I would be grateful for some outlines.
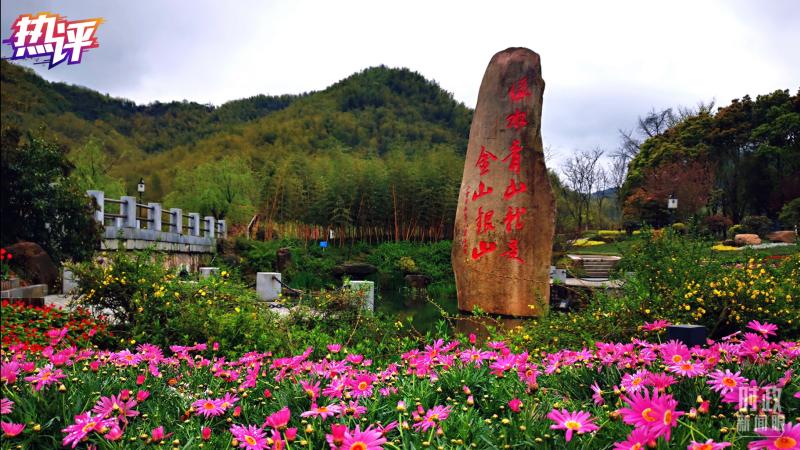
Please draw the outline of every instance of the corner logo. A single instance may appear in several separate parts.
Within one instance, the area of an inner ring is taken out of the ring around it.
[[[25,59],[34,59],[36,64],[47,64],[50,69],[66,61],[68,65],[81,63],[83,53],[90,49],[100,47],[95,34],[99,25],[103,22],[103,18],[94,18],[72,21],[68,21],[66,17],[46,12],[41,12],[34,15],[20,15],[12,25],[12,36],[1,42],[12,46],[12,56],[4,59],[16,60]]]

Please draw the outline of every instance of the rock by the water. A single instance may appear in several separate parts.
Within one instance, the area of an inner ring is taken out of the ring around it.
[[[59,271],[45,250],[37,244],[32,242],[20,242],[6,247],[6,250],[12,254],[13,258],[10,263],[12,270],[31,284],[46,284],[50,290],[54,291],[59,279]]]
[[[292,262],[292,256],[290,248],[279,248],[276,253],[276,271],[283,273],[286,269]]]
[[[762,242],[760,237],[756,234],[736,234],[734,237],[734,241],[737,246],[748,245],[758,245]]]
[[[539,55],[526,48],[510,48],[494,55],[487,68],[481,85],[471,127],[455,223],[452,262],[455,274],[459,309],[470,312],[476,306],[486,312],[511,316],[539,316],[546,312],[549,304],[549,273],[555,225],[555,202],[545,164],[541,134],[542,100],[544,89]]]
[[[797,240],[797,235],[794,231],[790,230],[785,230],[781,231],[776,231],[768,234],[767,239],[772,242],[795,243]]]
[[[426,289],[431,280],[428,276],[420,274],[407,274],[404,278],[409,286],[415,289]]]
[[[363,276],[371,274],[377,271],[376,267],[372,265],[367,263],[352,262],[350,263],[345,263],[341,265],[334,267],[333,271],[334,275],[339,276],[345,275],[358,276]]]

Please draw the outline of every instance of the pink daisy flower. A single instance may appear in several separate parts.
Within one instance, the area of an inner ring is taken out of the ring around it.
[[[508,402],[508,405],[511,410],[516,413],[519,413],[523,405],[522,401],[518,398],[514,398]]]
[[[241,425],[232,425],[230,431],[234,437],[238,440],[240,447],[249,450],[262,450],[267,448],[267,440],[262,429],[253,425],[250,425],[246,427]]]
[[[705,442],[701,443],[693,441],[688,445],[687,450],[720,450],[732,445],[731,443],[727,442],[718,443],[713,441],[713,439],[709,439]]]
[[[621,398],[629,404],[630,408],[623,408],[619,410],[625,423],[640,427],[646,427],[654,432],[654,438],[664,435],[667,441],[669,440],[672,428],[677,425],[677,419],[685,413],[676,410],[678,402],[669,394],[660,395],[659,391],[655,390],[651,398],[649,391],[641,393],[632,393],[630,396]]]
[[[682,362],[691,358],[691,354],[688,347],[680,341],[675,340],[671,340],[661,346],[661,354],[666,364],[677,364]]]
[[[320,417],[324,420],[335,415],[341,414],[342,410],[340,406],[333,404],[325,406],[317,406],[317,404],[312,404],[311,409],[301,414],[301,417]]]
[[[0,401],[0,414],[4,415],[9,414],[12,412],[14,403],[13,401],[7,398],[2,398]]]
[[[625,441],[615,443],[613,448],[616,450],[643,450],[649,447],[651,442],[655,448],[655,439],[651,430],[645,427],[636,427],[630,434]]]
[[[47,386],[56,383],[61,379],[67,376],[59,369],[54,369],[53,364],[48,364],[40,369],[38,373],[34,375],[26,377],[25,380],[35,385],[33,390],[38,391]]]
[[[206,417],[215,417],[224,414],[225,410],[222,406],[222,401],[219,399],[202,399],[195,401],[192,405],[196,412],[196,415],[202,415]]]
[[[92,412],[100,415],[105,418],[108,418],[114,415],[125,417],[134,417],[139,415],[139,412],[133,409],[137,404],[136,400],[130,399],[126,401],[121,400],[121,395],[113,396],[109,397],[101,397],[93,408]]]
[[[747,324],[747,328],[751,329],[765,336],[772,335],[776,335],[775,331],[779,328],[776,325],[768,323],[761,323],[755,320],[753,320]]]
[[[668,370],[673,373],[684,376],[688,378],[692,378],[701,375],[705,374],[705,369],[702,363],[696,362],[689,360],[685,360],[681,362],[674,364],[668,366]]]
[[[274,413],[266,418],[264,425],[278,430],[283,431],[287,426],[290,419],[291,415],[290,411],[288,407],[284,407],[284,408]]]
[[[387,442],[382,433],[377,430],[373,430],[371,426],[361,431],[358,425],[354,430],[345,432],[344,438],[340,449],[345,450],[381,450],[383,449],[382,445]]]
[[[351,393],[355,398],[364,397],[368,397],[372,395],[372,384],[375,380],[374,375],[366,372],[362,372],[353,379],[349,381],[348,385],[352,389]]]
[[[71,444],[73,449],[85,438],[92,432],[97,431],[102,432],[117,421],[114,419],[105,419],[100,415],[90,415],[87,411],[75,417],[75,422],[61,431],[67,434],[63,439],[62,444],[64,446]]]
[[[632,374],[626,374],[623,376],[620,384],[629,392],[638,392],[644,388],[644,383],[649,372],[645,369],[642,369]]]
[[[566,430],[566,441],[569,442],[572,438],[573,433],[582,434],[598,430],[599,428],[593,421],[588,412],[581,411],[571,412],[565,409],[559,410],[554,409],[546,415],[548,418],[556,423],[549,428],[556,430]]]
[[[592,398],[595,404],[598,405],[602,405],[606,402],[602,396],[603,392],[599,386],[596,381],[591,385],[591,388],[593,392]]]
[[[645,384],[659,390],[663,392],[668,387],[675,383],[676,379],[672,376],[664,373],[651,373],[646,377]]]
[[[230,393],[226,393],[220,400],[220,406],[225,410],[229,409],[230,408],[235,405],[235,403],[239,401],[239,398],[234,395],[235,394]]]
[[[326,434],[326,439],[333,450],[338,450],[343,443],[347,433],[347,426],[343,424],[333,424],[331,427],[331,434]]]
[[[357,401],[350,401],[349,403],[341,402],[341,414],[353,416],[354,418],[358,418],[365,413],[366,413],[367,409],[366,407],[359,405]]]
[[[747,378],[741,376],[739,371],[732,373],[728,368],[724,372],[717,370],[708,375],[708,379],[707,384],[711,386],[712,390],[716,391],[723,395],[729,392],[736,390],[739,386],[748,382]]]
[[[795,450],[800,448],[800,424],[794,425],[790,422],[784,426],[783,430],[763,429],[756,430],[757,433],[767,438],[761,440],[750,442],[747,449],[789,450]]]
[[[303,390],[306,394],[312,401],[319,397],[320,389],[320,384],[319,380],[315,385],[310,382],[302,381],[300,383]]]
[[[649,323],[645,323],[642,328],[646,331],[656,331],[661,330],[671,325],[668,321],[660,319]]]
[[[2,428],[3,436],[6,437],[14,437],[18,435],[25,429],[26,425],[20,423],[0,422],[0,428]]]
[[[421,420],[413,425],[414,430],[423,432],[438,425],[442,421],[448,418],[452,408],[448,406],[437,405],[427,411]],[[415,412],[414,415],[418,416]]]

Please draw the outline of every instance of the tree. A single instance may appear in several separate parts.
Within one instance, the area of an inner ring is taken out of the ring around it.
[[[74,168],[70,175],[81,191],[94,190],[104,191],[107,197],[118,198],[126,193],[123,181],[108,174],[114,163],[109,161],[100,141],[92,137],[82,146],[69,153],[68,157]]]
[[[596,186],[598,174],[598,162],[604,151],[600,149],[595,149],[590,151],[582,151],[578,152],[564,163],[562,170],[565,178],[566,187],[568,188],[567,195],[568,200],[567,205],[575,221],[578,231],[583,230],[584,224],[588,222],[589,208],[592,194]]]
[[[667,200],[673,194],[678,200],[677,218],[681,220],[695,214],[708,204],[712,187],[714,183],[714,173],[708,164],[701,161],[682,161],[671,163],[663,164],[646,172],[644,185],[636,190],[636,195],[629,196],[627,213],[642,220],[650,222],[655,225],[663,225],[663,223],[652,223],[654,219],[660,222],[663,217],[655,212],[659,210],[666,210]]]
[[[627,176],[629,160],[623,155],[615,154],[612,158],[611,165],[608,172],[608,180],[611,187],[614,191],[615,198],[616,216],[618,220],[618,225],[621,226],[622,214],[622,207],[624,200],[623,191],[622,189]]]
[[[66,149],[36,136],[29,135],[24,139],[18,130],[12,128],[4,130],[1,139],[3,172],[0,181],[2,196],[1,208],[2,246],[21,241],[32,241],[42,246],[55,261],[74,260],[86,260],[99,248],[100,228],[93,216],[94,209],[91,200],[69,175],[72,168],[66,157]]]
[[[174,189],[165,199],[166,203],[205,214],[209,214],[219,219],[229,219],[234,222],[243,222],[251,216],[254,210],[254,200],[257,193],[256,179],[249,165],[245,160],[235,157],[228,157],[221,160],[203,164],[192,170],[179,172],[175,180]]]

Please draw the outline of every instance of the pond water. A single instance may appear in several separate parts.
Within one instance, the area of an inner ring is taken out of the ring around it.
[[[410,316],[412,325],[419,331],[424,333],[435,328],[437,322],[443,319],[443,313],[449,315],[459,315],[456,295],[440,295],[434,300],[424,291],[418,293],[404,287],[403,289],[379,291],[375,303],[377,311],[397,315],[404,323]]]
[[[409,289],[379,291],[376,303],[376,311],[397,315],[404,323],[409,317],[414,328],[421,333],[436,330],[436,324],[447,316],[454,320],[446,321],[448,328],[455,328],[455,331],[466,334],[474,333],[481,339],[488,337],[487,324],[504,329],[509,329],[525,323],[528,319],[497,318],[477,318],[471,315],[459,312],[457,305],[457,298],[455,292],[437,294],[434,298],[425,292],[417,293]]]

